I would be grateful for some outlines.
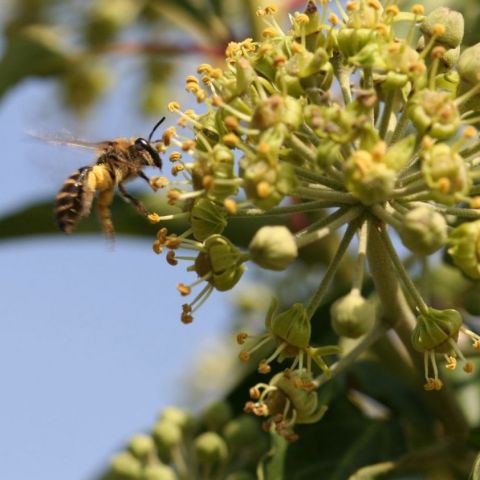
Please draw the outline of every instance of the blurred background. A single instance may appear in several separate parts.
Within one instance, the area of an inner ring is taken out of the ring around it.
[[[54,135],[97,141],[122,136],[146,136],[159,117],[167,115],[167,125],[177,121],[166,112],[167,102],[177,99],[185,109],[194,106],[183,90],[184,78],[203,62],[219,63],[228,41],[247,37],[258,38],[261,27],[254,13],[257,7],[271,2],[206,0],[1,0],[0,20],[2,28],[0,71],[0,136],[2,143],[0,187],[0,477],[11,480],[38,479],[91,479],[103,469],[107,459],[133,433],[147,430],[161,408],[173,403],[197,409],[229,388],[225,375],[231,357],[221,335],[230,331],[232,306],[227,296],[215,294],[200,311],[192,325],[186,326],[180,323],[181,299],[174,286],[190,277],[182,268],[172,268],[150,250],[156,229],[116,200],[112,213],[118,233],[113,252],[101,234],[94,216],[83,223],[78,233],[68,237],[57,232],[52,213],[53,200],[63,181],[76,169],[92,162],[92,153],[39,142],[27,134]],[[455,8],[468,8],[470,20],[466,44],[472,43],[480,1],[450,1]],[[277,1],[284,20],[288,11],[303,6],[304,1]],[[130,190],[137,190],[146,202],[158,202],[135,181]]]

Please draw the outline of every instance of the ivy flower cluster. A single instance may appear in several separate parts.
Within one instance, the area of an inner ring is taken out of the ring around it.
[[[166,189],[169,202],[182,210],[178,214],[152,219],[161,223],[153,248],[157,255],[164,251],[169,264],[185,263],[196,279],[177,286],[181,295],[192,300],[183,305],[181,320],[188,324],[213,290],[228,291],[237,285],[249,261],[266,270],[283,271],[298,257],[300,250],[335,232],[340,236],[338,247],[311,298],[279,310],[275,299],[266,316],[265,333],[258,335],[239,332],[240,361],[249,362],[260,352],[271,351],[258,365],[258,371],[270,377],[272,361],[285,362],[288,368],[253,388],[245,410],[266,418],[265,426],[290,440],[296,439],[294,425],[318,421],[327,407],[320,403],[316,388],[338,370],[328,360],[339,353],[339,346],[311,344],[312,317],[324,300],[340,263],[356,235],[356,267],[350,292],[331,305],[332,327],[340,337],[360,338],[381,331],[382,314],[389,307],[380,293],[380,305],[364,295],[367,259],[375,285],[382,281],[372,263],[379,248],[384,253],[397,278],[411,314],[417,319],[410,338],[412,347],[424,356],[425,390],[440,390],[439,360],[444,358],[447,369],[454,369],[459,362],[467,373],[474,369],[458,346],[459,335],[470,337],[473,347],[480,350],[480,337],[465,325],[461,312],[453,308],[437,310],[422,295],[397,252],[400,243],[413,254],[425,258],[444,248],[455,265],[468,277],[480,280],[480,144],[475,126],[480,120],[480,44],[462,50],[464,20],[461,14],[441,6],[427,14],[421,4],[403,12],[394,0],[353,0],[346,3],[309,0],[304,12],[291,14],[288,31],[277,23],[273,5],[256,11],[266,22],[261,42],[250,39],[228,45],[224,69],[203,63],[186,81],[186,88],[202,106],[200,114],[170,102],[169,110],[179,115],[178,125],[165,131],[160,150],[171,159],[173,180],[156,178],[156,186]],[[266,218],[245,249],[223,234],[232,217]],[[295,232],[284,226],[268,225],[268,218],[314,211],[317,220]],[[178,236],[168,232],[168,220],[179,217],[188,218],[190,228]]]

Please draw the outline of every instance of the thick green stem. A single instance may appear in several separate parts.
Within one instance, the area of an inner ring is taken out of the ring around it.
[[[375,225],[371,225],[369,232],[368,248],[367,255],[371,273],[376,289],[384,309],[382,318],[393,328],[405,347],[418,371],[418,382],[422,381],[419,373],[423,370],[423,355],[414,350],[410,339],[412,330],[415,324],[415,318],[406,301],[399,284],[398,279],[389,254],[380,234]],[[448,435],[464,438],[468,432],[468,426],[464,416],[447,386],[436,392],[426,392],[425,398],[433,412],[441,421],[444,425],[445,431]]]

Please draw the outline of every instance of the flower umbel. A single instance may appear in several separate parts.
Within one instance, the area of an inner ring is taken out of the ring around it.
[[[344,9],[337,1],[338,14],[325,2],[308,1],[305,11],[292,13],[290,30],[284,31],[275,19],[275,7],[262,7],[256,13],[266,22],[262,40],[247,39],[227,45],[224,68],[201,63],[196,74],[186,77],[186,89],[202,106],[202,113],[182,109],[176,101],[169,104],[169,110],[178,116],[177,128],[167,129],[158,148],[170,155],[172,180],[158,179],[151,184],[166,190],[168,203],[180,210],[170,215],[150,219],[161,224],[153,248],[157,254],[167,249],[166,260],[173,265],[185,260],[198,278],[191,284],[178,284],[180,294],[187,297],[195,286],[202,284],[201,292],[188,304],[183,305],[182,321],[187,324],[213,290],[226,291],[236,287],[249,261],[278,275],[283,271],[292,285],[303,280],[293,277],[287,267],[303,257],[321,272],[319,285],[313,292],[303,288],[301,300],[289,300],[279,308],[274,300],[266,316],[265,331],[255,337],[242,332],[236,337],[242,348],[240,359],[247,362],[255,352],[265,354],[259,361],[258,372],[272,375],[274,360],[287,361],[289,367],[253,388],[246,410],[269,418],[266,426],[288,439],[295,440],[294,425],[319,421],[325,410],[315,389],[351,363],[349,355],[359,356],[384,332],[394,328],[406,344],[413,321],[417,322],[410,338],[414,348],[424,356],[426,390],[440,390],[443,386],[436,360],[442,354],[450,371],[460,362],[467,373],[473,368],[457,343],[459,334],[470,336],[476,349],[480,347],[480,337],[467,327],[458,308],[439,308],[424,282],[413,281],[417,271],[428,274],[428,257],[446,246],[454,264],[471,279],[480,280],[480,144],[475,126],[480,122],[480,44],[461,51],[464,27],[462,15],[441,6],[428,14],[420,4],[402,12],[396,1],[349,1]],[[355,339],[356,347],[343,358],[338,347],[312,337],[315,323],[325,321],[318,308],[330,301],[332,326],[337,336]],[[350,292],[333,302],[329,295],[345,258],[350,262]],[[165,225],[178,218],[190,224],[182,234],[169,234]],[[393,270],[394,303],[382,289],[387,270]],[[338,244],[327,260],[318,245],[326,236]],[[364,278],[369,272],[377,288],[370,299],[363,296]],[[397,254],[398,237],[411,255],[407,261]],[[383,253],[382,268],[375,268],[375,255]],[[336,363],[328,365],[323,357],[335,355]],[[357,237],[358,248],[351,247]]]

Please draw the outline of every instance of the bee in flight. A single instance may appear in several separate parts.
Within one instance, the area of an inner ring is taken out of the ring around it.
[[[55,215],[59,228],[66,233],[71,233],[81,219],[88,216],[91,212],[93,200],[96,196],[96,205],[102,229],[107,237],[113,238],[114,232],[110,209],[116,186],[121,197],[130,204],[140,213],[147,217],[149,213],[140,201],[125,191],[124,182],[139,177],[145,180],[151,186],[149,177],[143,172],[143,168],[148,166],[162,168],[162,161],[158,152],[153,145],[157,142],[152,142],[152,136],[161,123],[165,120],[164,116],[153,128],[147,139],[143,138],[118,138],[111,141],[92,143],[77,141],[59,142],[67,145],[88,148],[96,150],[96,161],[94,165],[80,168],[67,178],[56,197]]]

